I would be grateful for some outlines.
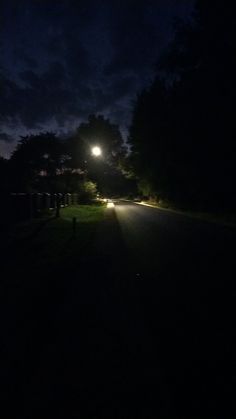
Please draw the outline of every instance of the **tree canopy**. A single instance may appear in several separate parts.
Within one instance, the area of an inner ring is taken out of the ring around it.
[[[54,133],[48,132],[44,133],[40,133],[36,135],[30,135],[22,137],[15,150],[12,155],[10,162],[13,179],[14,189],[18,191],[32,191],[44,188],[44,191],[50,191],[50,189],[54,187],[53,182],[64,166],[65,158],[65,150],[62,143],[58,139]]]
[[[179,203],[203,207],[231,207],[236,205],[234,190],[236,152],[233,107],[236,98],[234,53],[236,45],[234,18],[231,7],[217,0],[213,9],[209,2],[198,1],[192,21],[177,25],[175,38],[159,62],[157,76],[152,85],[137,98],[130,130],[130,142],[133,155],[133,166],[140,180],[148,182],[151,193]]]
[[[126,179],[121,169],[121,165],[126,153],[122,136],[119,129],[118,125],[114,124],[107,118],[102,115],[90,115],[87,122],[81,123],[76,132],[68,142],[70,150],[71,161],[73,166],[80,165],[90,179],[98,184],[98,189],[105,194],[122,194],[122,190],[127,190],[127,184],[131,182]],[[97,157],[92,155],[92,148],[98,145],[101,149],[101,156]]]
[[[88,122],[81,123],[77,130],[77,135],[80,140],[83,144],[86,156],[89,157],[91,154],[91,148],[94,146],[101,146],[103,159],[110,164],[116,164],[120,156],[125,152],[122,137],[118,125],[111,123],[109,119],[104,117],[103,115],[90,115],[88,118]]]
[[[97,116],[91,115],[88,120],[80,125],[74,134],[67,138],[62,139],[52,132],[44,132],[33,135],[22,136],[8,163],[3,158],[0,162],[0,171],[6,175],[6,168],[9,167],[8,174],[9,181],[7,189],[13,192],[79,192],[83,196],[87,195],[91,196],[91,192],[95,193],[97,184],[100,191],[106,194],[122,194],[122,190],[127,190],[127,185],[133,183],[126,180],[120,166],[121,159],[125,157],[125,150],[122,137],[118,126],[112,123],[101,115]],[[100,146],[103,154],[99,157],[92,156],[91,148],[96,145]],[[3,180],[3,174],[0,179]]]

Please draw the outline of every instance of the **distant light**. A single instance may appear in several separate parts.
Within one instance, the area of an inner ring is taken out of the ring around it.
[[[102,153],[101,148],[97,146],[94,146],[92,149],[92,154],[96,157],[100,156]]]
[[[107,208],[113,208],[115,206],[113,202],[108,202],[107,204]]]

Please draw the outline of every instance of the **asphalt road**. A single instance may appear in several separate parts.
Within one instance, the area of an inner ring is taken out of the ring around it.
[[[164,211],[123,202],[117,202],[114,209],[107,209],[106,219],[98,230],[96,239],[89,253],[78,256],[78,268],[63,267],[55,274],[57,279],[35,293],[22,321],[22,327],[15,332],[9,330],[5,332],[11,343],[8,347],[8,361],[4,365],[2,403],[8,404],[9,412],[17,411],[17,417],[110,417],[114,418],[137,417],[231,417],[236,414],[235,381],[236,376],[235,273],[235,230]]]

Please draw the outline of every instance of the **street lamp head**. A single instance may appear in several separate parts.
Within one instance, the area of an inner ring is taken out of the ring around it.
[[[93,147],[92,148],[92,155],[96,157],[97,157],[101,156],[102,152],[101,148],[99,146],[95,146]]]

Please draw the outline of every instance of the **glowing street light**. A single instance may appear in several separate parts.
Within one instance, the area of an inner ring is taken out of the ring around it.
[[[101,156],[102,152],[101,148],[99,146],[95,146],[93,147],[92,148],[92,155],[96,157],[97,157]]]

